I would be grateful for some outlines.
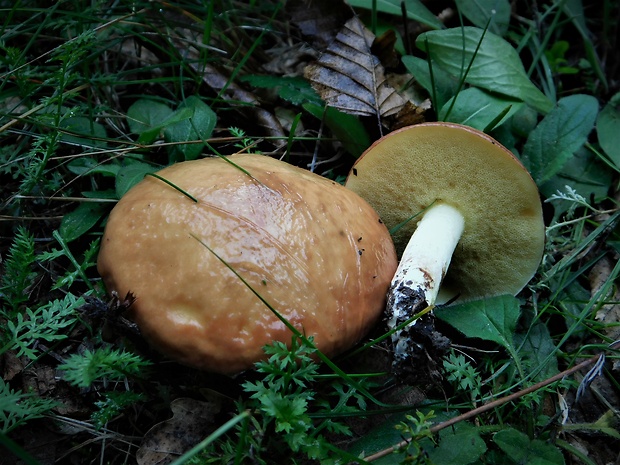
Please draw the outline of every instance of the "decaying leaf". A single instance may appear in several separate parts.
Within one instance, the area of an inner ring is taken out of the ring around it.
[[[608,303],[601,305],[596,314],[596,319],[605,325],[605,334],[612,340],[616,340],[620,339],[620,326],[617,325],[620,323],[620,304],[614,303],[620,301],[620,291],[614,291],[613,295],[607,296]],[[613,264],[608,257],[604,257],[592,267],[589,277],[591,288],[591,294],[595,295],[609,278],[612,272]],[[620,369],[620,362],[614,361],[614,369]]]
[[[309,79],[314,87],[328,105],[347,113],[362,116],[372,116],[385,117],[395,115],[402,109],[406,102],[386,80],[384,69],[379,59],[371,53],[371,49],[375,37],[356,16],[347,21],[332,43],[314,64],[308,66],[305,71],[305,77]]]
[[[220,97],[233,102],[243,102],[238,107],[243,109],[244,112],[248,112],[252,114],[257,124],[263,127],[266,133],[273,137],[284,137],[285,133],[279,121],[275,115],[267,110],[261,107],[255,95],[243,88],[235,82],[231,82],[227,76],[214,66],[208,63],[201,63],[200,65],[190,64],[198,72],[202,74],[204,82],[219,93]]]
[[[221,407],[217,399],[206,401],[199,401],[187,398],[177,398],[170,405],[174,417],[152,427],[146,434],[143,442],[136,454],[137,465],[159,465],[168,464],[195,445],[214,430],[214,417],[219,411]]]

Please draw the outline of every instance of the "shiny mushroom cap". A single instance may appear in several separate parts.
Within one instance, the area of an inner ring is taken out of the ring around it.
[[[156,173],[175,187],[155,177],[147,177],[128,192],[113,209],[106,227],[98,260],[98,268],[108,291],[124,295],[130,290],[136,297],[130,315],[137,323],[144,337],[163,353],[182,363],[205,370],[231,374],[247,369],[264,357],[263,346],[274,341],[291,342],[292,333],[274,314],[214,253],[232,268],[278,312],[306,336],[313,336],[317,348],[331,356],[348,349],[362,338],[384,310],[386,292],[397,265],[396,255],[390,235],[374,210],[355,193],[330,180],[265,156],[240,154],[228,157],[228,161],[217,157],[175,164]]]
[[[493,295],[518,293],[534,275],[542,257],[544,245],[544,226],[541,204],[537,187],[527,171],[511,152],[484,133],[462,125],[447,123],[426,123],[401,129],[389,134],[372,145],[353,166],[345,185],[367,200],[374,208],[390,230],[402,226],[393,234],[397,250],[401,254],[425,212],[432,205],[444,204],[452,207],[463,216],[464,228],[453,254],[447,274],[442,285],[442,290],[448,289],[450,295],[459,295],[461,300],[474,299]]]

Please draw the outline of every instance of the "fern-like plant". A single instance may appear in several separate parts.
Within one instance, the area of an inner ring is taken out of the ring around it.
[[[17,312],[21,305],[28,301],[28,289],[32,285],[33,279],[36,274],[34,271],[35,255],[35,244],[33,235],[28,232],[25,228],[20,226],[17,229],[11,246],[5,260],[0,281],[0,299],[3,304],[3,313],[8,317],[13,315]]]

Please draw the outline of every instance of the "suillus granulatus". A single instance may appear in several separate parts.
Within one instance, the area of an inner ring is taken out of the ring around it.
[[[535,274],[543,253],[544,243],[544,225],[541,204],[537,187],[528,172],[511,152],[489,136],[472,128],[452,123],[425,123],[394,131],[373,144],[354,165],[346,182],[346,186],[367,200],[379,214],[389,229],[398,229],[393,234],[397,250],[401,257],[398,269],[391,283],[387,306],[388,327],[394,328],[438,301],[445,301],[456,296],[461,301],[503,294],[517,294]],[[396,365],[407,359],[411,342],[407,328],[394,333],[392,339]]]

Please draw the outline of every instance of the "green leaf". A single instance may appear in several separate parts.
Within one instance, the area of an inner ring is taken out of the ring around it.
[[[546,379],[558,373],[557,357],[553,356],[556,348],[550,335],[548,328],[545,324],[538,322],[532,326],[526,334],[515,334],[515,345],[519,346],[519,354],[522,365],[525,369],[526,374],[537,373],[530,381],[537,382]]]
[[[436,317],[446,322],[470,338],[478,338],[495,342],[512,352],[514,351],[513,336],[520,313],[520,305],[518,299],[509,295],[506,295],[435,309]]]
[[[508,31],[511,13],[511,6],[509,0],[456,0],[456,4],[459,11],[477,27],[484,28],[489,22],[489,31],[501,36],[505,36]]]
[[[616,93],[610,100],[606,106],[602,109],[597,118],[596,125],[598,140],[601,147],[617,167],[620,168],[620,93]]]
[[[578,194],[587,199],[593,197],[596,201],[600,201],[607,197],[614,173],[607,165],[603,163],[589,150],[584,147],[582,147],[570,158],[558,173],[540,187],[541,193],[547,198],[559,191],[565,191],[567,185],[575,190]],[[555,204],[555,209],[556,215],[562,212],[559,204]],[[569,204],[561,206],[568,206]]]
[[[553,106],[551,102],[528,78],[518,53],[507,41],[496,35],[487,31],[483,38],[483,30],[473,27],[463,27],[423,33],[416,39],[416,46],[431,55],[431,60],[452,75],[459,78],[463,76],[469,64],[474,61],[465,78],[465,82],[477,87],[521,100],[543,113],[547,113]]]
[[[472,87],[464,90],[455,97],[447,102],[439,112],[439,119],[443,121],[448,121],[463,124],[484,131],[496,118],[501,117],[501,120],[494,125],[494,127],[500,126],[516,113],[523,106],[522,102],[499,97],[477,88]],[[445,116],[454,99],[456,99],[454,104],[447,119]]]
[[[71,384],[78,387],[89,387],[97,380],[105,378],[115,380],[122,380],[129,376],[134,377],[141,377],[145,369],[152,364],[137,355],[118,349],[113,349],[110,347],[105,347],[92,350],[87,350],[81,354],[74,354],[66,358],[64,363],[57,368],[63,372],[64,379]]]
[[[132,187],[143,179],[146,174],[155,172],[158,169],[151,165],[143,162],[134,161],[129,164],[121,168],[118,173],[116,179],[116,193],[118,200]]]
[[[173,111],[169,106],[163,103],[147,99],[139,99],[128,109],[127,115],[127,119],[129,127],[132,133],[140,135],[140,142],[144,144],[148,144],[156,140],[163,126],[164,121],[172,115]]]
[[[59,405],[56,401],[39,397],[33,393],[24,393],[11,389],[9,385],[0,377],[0,434],[5,434],[30,420],[41,417]]]
[[[106,210],[103,204],[94,202],[83,202],[75,210],[63,216],[59,230],[61,236],[66,242],[70,242],[80,237],[87,232],[94,226],[95,226],[105,213]]]
[[[408,19],[416,21],[436,29],[443,29],[443,23],[419,0],[404,0],[404,5],[406,9]],[[376,0],[376,8],[378,12],[394,15],[402,18],[401,0]],[[348,4],[353,7],[369,9],[373,8],[373,0],[347,0]]]
[[[172,158],[170,162],[186,160],[192,160],[198,158],[205,145],[204,143],[185,144],[185,142],[196,141],[200,140],[204,141],[210,138],[217,120],[217,115],[212,111],[210,107],[199,98],[195,96],[190,96],[181,104],[175,114],[188,114],[188,118],[184,118],[180,121],[173,124],[168,124],[164,130],[164,134],[167,141],[181,143],[180,145],[176,145],[171,149],[172,153]]]
[[[466,465],[474,462],[480,458],[483,453],[488,449],[476,428],[465,422],[460,422],[453,427],[442,430],[439,435],[440,439],[439,446],[433,449],[426,449],[431,462],[432,463],[444,465]]]
[[[432,102],[437,109],[442,108],[447,101],[456,94],[458,87],[458,80],[438,66],[433,66],[433,73],[432,78],[427,60],[417,57],[408,55],[402,57],[402,61],[407,70],[414,76],[416,80],[429,94],[432,98],[437,100]]]
[[[102,164],[94,158],[86,157],[80,157],[70,162],[67,166],[68,170],[77,175],[82,175],[101,174],[105,176],[116,176],[121,165],[115,162]]]
[[[512,462],[521,465],[560,465],[564,464],[564,458],[560,451],[553,445],[537,439],[531,440],[526,434],[511,428],[500,431],[494,435],[493,440],[501,450],[505,452]]]
[[[303,108],[314,116],[319,119],[323,119],[333,134],[343,145],[350,154],[357,158],[370,146],[371,142],[367,132],[363,125],[356,116],[344,113],[333,107],[324,107],[314,104],[308,103],[303,105]]]
[[[62,132],[60,140],[66,143],[87,147],[93,147],[102,148],[106,146],[107,133],[103,125],[88,118],[80,116],[65,118],[59,124],[60,127],[69,133]]]
[[[598,102],[593,96],[577,94],[562,99],[537,126],[529,136],[523,150],[522,160],[532,175],[537,184],[540,185],[549,180],[560,171],[565,164],[586,141],[588,136],[593,129],[598,110]]]

